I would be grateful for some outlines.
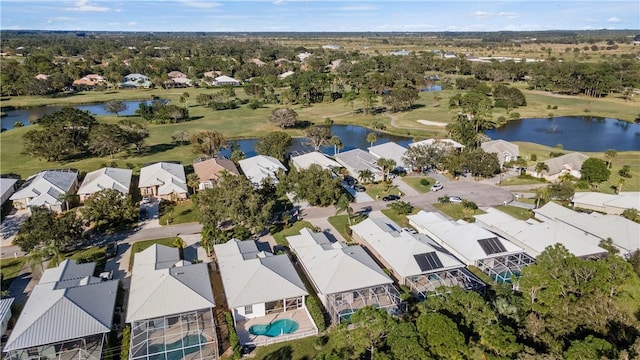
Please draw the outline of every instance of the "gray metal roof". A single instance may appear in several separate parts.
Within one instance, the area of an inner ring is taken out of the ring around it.
[[[158,195],[167,195],[173,193],[188,193],[184,168],[181,164],[177,164],[164,162],[159,162],[154,164],[143,167],[140,171],[139,188],[155,186],[159,186],[158,191]]]
[[[382,178],[382,169],[376,164],[377,158],[371,154],[360,149],[349,150],[335,155],[336,161],[352,172],[351,176],[357,177],[359,172],[366,169],[371,171],[375,175]]]
[[[65,270],[61,271],[57,268],[46,270],[43,276],[44,281],[35,286],[5,346],[4,351],[16,350],[94,335],[109,332],[111,328],[118,286],[118,281],[101,281],[97,278],[85,277],[84,280],[70,279],[71,274],[79,274],[84,271],[73,268],[79,265],[72,260],[66,260],[64,266]],[[68,280],[58,281],[46,281],[57,278]]]
[[[80,194],[91,194],[106,189],[114,189],[124,194],[128,194],[131,181],[132,173],[132,169],[124,169],[105,167],[87,174],[84,179],[77,193]]]
[[[75,172],[65,171],[50,170],[43,171],[27,179],[24,185],[10,197],[11,200],[26,199],[31,199],[30,205],[36,206],[48,204],[52,205],[61,203],[60,195],[70,192],[76,183],[78,174]]]
[[[308,169],[311,165],[316,164],[325,169],[332,170],[335,168],[340,168],[341,166],[338,162],[334,161],[324,154],[318,151],[316,151],[296,156],[291,157],[291,161],[297,169]]]
[[[260,184],[264,179],[269,178],[277,182],[276,174],[280,170],[286,171],[286,167],[277,159],[273,157],[262,155],[258,155],[253,157],[241,160],[238,162],[245,176],[254,184]]]
[[[376,145],[368,148],[369,152],[373,155],[378,158],[393,159],[396,163],[396,167],[401,167],[405,168],[408,167],[404,164],[403,157],[407,150],[406,148],[393,142],[388,142],[382,144]]]
[[[207,265],[203,263],[193,264],[175,258],[178,249],[156,244],[135,255],[126,318],[127,323],[191,311],[211,308],[215,306]],[[149,261],[154,258],[156,262]]]

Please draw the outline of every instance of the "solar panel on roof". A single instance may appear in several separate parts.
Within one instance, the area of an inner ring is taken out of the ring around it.
[[[497,237],[493,237],[493,238],[482,239],[478,240],[479,245],[480,245],[484,252],[488,255],[499,253],[506,252],[506,249],[503,244],[499,241]]]
[[[429,271],[442,268],[443,264],[442,263],[435,252],[431,252],[427,253],[418,254],[414,255],[414,258],[421,270],[422,271]]]

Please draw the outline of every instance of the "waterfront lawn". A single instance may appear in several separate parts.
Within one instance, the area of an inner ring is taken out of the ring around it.
[[[517,219],[526,221],[527,220],[533,216],[533,212],[531,210],[509,205],[499,205],[501,206],[496,206],[495,208]]]
[[[302,220],[304,221],[298,221],[290,226],[272,234],[273,237],[277,244],[283,246],[288,246],[288,241],[287,243],[286,237],[295,235],[299,235],[300,230],[304,228],[308,228],[314,231],[315,227],[309,222]]]
[[[431,186],[435,183],[435,179],[425,176],[406,176],[402,178],[404,182],[420,193],[426,193],[430,192]],[[426,185],[422,185],[421,180],[426,179],[429,183]]]

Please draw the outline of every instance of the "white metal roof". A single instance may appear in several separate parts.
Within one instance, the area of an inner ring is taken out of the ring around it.
[[[388,284],[393,282],[364,250],[359,245],[345,246],[339,243],[331,243],[324,233],[315,233],[305,228],[300,231],[300,235],[287,237],[289,244],[306,270],[318,292],[325,294],[338,293]]]
[[[143,167],[140,172],[139,188],[158,186],[158,195],[168,195],[172,193],[188,193],[184,168],[181,164],[177,164],[164,162],[159,162],[154,164]]]
[[[4,198],[5,194],[9,192],[13,193],[14,189],[15,183],[18,182],[18,179],[10,178],[0,178],[0,197]]]
[[[426,212],[422,210],[416,214],[407,216],[410,222],[419,232],[427,235],[434,240],[442,245],[450,251],[466,264],[473,264],[479,260],[510,254],[524,253],[523,249],[510,242],[505,239],[498,237],[496,241],[500,243],[505,250],[500,252],[487,253],[480,244],[479,240],[496,238],[495,234],[473,223],[459,222],[452,221],[435,212]]]
[[[118,285],[118,281],[103,281],[86,273],[86,269],[93,269],[94,265],[77,264],[72,260],[64,260],[59,267],[46,270],[39,284],[34,287],[6,344],[4,351],[15,350],[80,338],[96,334],[106,333],[111,331],[112,322]]]
[[[132,170],[128,169],[123,169],[107,167],[90,172],[86,175],[77,193],[80,195],[87,194],[91,194],[106,189],[114,189],[124,194],[128,194],[131,181]]]
[[[415,142],[409,144],[410,147],[415,146],[421,145],[426,146],[449,147],[454,147],[452,148],[461,149],[465,146],[451,139],[436,139],[430,138],[432,139],[428,139]]]
[[[403,157],[407,150],[408,149],[394,142],[388,142],[382,144],[376,145],[368,148],[368,151],[377,158],[391,159],[395,161],[397,167],[401,167],[405,168],[408,167],[404,164]]]
[[[579,213],[552,202],[549,202],[542,207],[533,211],[546,222],[554,221],[574,228],[580,231],[594,236],[601,240],[612,239],[613,244],[620,248],[624,254],[632,253],[640,249],[640,224],[634,222],[617,215],[603,215],[596,213],[589,214]]]
[[[490,230],[508,238],[524,248],[529,256],[536,257],[548,247],[558,244],[562,244],[569,252],[578,257],[588,257],[601,255],[606,253],[606,250],[598,246],[600,239],[580,231],[575,230],[554,222],[547,222],[539,223],[534,220],[525,222],[514,218],[496,209],[489,208],[485,214],[475,216],[478,222]]]
[[[65,171],[49,170],[38,173],[27,179],[24,185],[10,197],[11,200],[26,199],[30,199],[29,206],[52,205],[61,204],[60,197],[64,194],[70,192],[77,180],[78,172]]]
[[[336,154],[335,157],[336,161],[341,164],[350,171],[355,172],[350,175],[357,177],[359,172],[363,170],[370,170],[375,175],[382,178],[382,171],[379,166],[376,165],[377,158],[371,154],[360,149],[352,150]]]
[[[583,162],[589,158],[588,156],[578,152],[574,152],[544,161],[544,163],[549,167],[549,171],[545,173],[550,176],[553,175],[558,174],[565,170],[576,171],[580,172]],[[535,172],[535,166],[528,167],[528,171]]]
[[[126,322],[131,322],[214,307],[215,303],[209,277],[207,265],[203,263],[193,264],[179,260],[179,249],[156,244],[135,255],[127,311]],[[173,265],[168,264],[177,258]],[[155,258],[155,262],[149,261]]]
[[[241,241],[233,239],[224,244],[213,245],[218,262],[226,296],[229,307],[234,308],[284,299],[288,298],[308,295],[304,284],[298,275],[290,260],[286,254],[269,256],[265,253],[258,251],[253,240]]]
[[[311,152],[297,156],[291,157],[291,161],[297,169],[306,169],[315,164],[320,166],[324,169],[332,170],[335,168],[340,168],[341,166],[339,163],[331,159],[324,154],[317,151],[313,151],[315,152]]]
[[[640,192],[622,192],[618,194],[609,194],[594,192],[576,192],[573,198],[573,202],[576,204],[583,204],[602,207],[607,206],[625,209],[631,208],[640,209]]]
[[[398,225],[385,216],[382,216],[375,219],[369,218],[356,225],[351,226],[353,232],[369,244],[373,250],[381,256],[393,269],[397,273],[403,278],[420,274],[458,268],[462,268],[466,266],[437,244],[431,243],[429,238],[423,234],[411,234],[400,229]],[[421,269],[414,255],[433,253],[440,260],[442,267],[426,271]]]
[[[485,152],[490,153],[496,153],[502,155],[506,153],[510,154],[511,156],[515,157],[519,156],[519,147],[517,144],[505,141],[506,140],[498,139],[497,140],[493,140],[481,143],[481,147]],[[501,158],[501,156],[498,157]]]
[[[277,159],[273,157],[262,155],[258,155],[253,157],[245,159],[239,161],[239,165],[247,178],[256,185],[261,184],[264,179],[269,178],[277,182],[276,173],[280,170],[286,171],[286,167]]]

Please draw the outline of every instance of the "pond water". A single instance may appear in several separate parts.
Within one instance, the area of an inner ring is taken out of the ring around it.
[[[375,131],[360,126],[350,125],[332,125],[331,128],[333,134],[339,137],[344,145],[340,152],[356,149],[357,148],[365,150],[371,145],[366,140],[367,134]],[[393,141],[407,148],[409,143],[414,142],[412,138],[403,137],[376,132],[378,140],[373,144],[381,144]],[[286,150],[294,156],[298,153],[313,151],[313,147],[309,146],[305,144],[306,140],[303,138],[293,138],[291,146]],[[242,139],[235,141],[248,158],[256,155],[255,146],[257,139]],[[334,146],[323,146],[319,150],[328,155],[334,155]],[[226,149],[220,152],[223,156],[230,157],[231,149]]]
[[[29,118],[32,114],[41,117],[45,115],[61,109],[61,106],[44,106],[41,107],[25,109],[21,109],[6,111],[6,116],[1,117],[1,128],[5,130],[13,129],[16,122],[22,122],[25,126],[30,125]],[[104,109],[104,103],[96,103],[94,104],[87,104],[74,106],[75,108],[89,112],[95,115],[113,115]],[[152,100],[136,100],[134,101],[123,101],[127,108],[118,114],[121,116],[134,115],[141,102],[145,102],[146,104],[150,104]]]
[[[640,150],[640,124],[621,121],[616,119],[587,116],[568,116],[566,117],[542,118],[534,118],[510,121],[503,127],[485,132],[492,139],[502,139],[508,141],[523,141],[536,143],[554,147],[560,143],[564,149],[576,151],[584,151],[601,152],[611,148],[619,151]]]

